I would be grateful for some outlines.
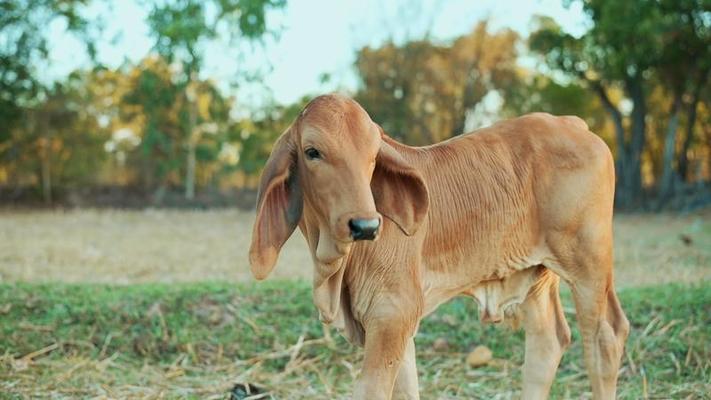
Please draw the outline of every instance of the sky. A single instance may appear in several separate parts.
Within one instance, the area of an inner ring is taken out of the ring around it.
[[[376,47],[391,38],[397,42],[420,38],[427,34],[434,40],[445,42],[470,31],[479,20],[489,18],[491,29],[511,28],[524,37],[531,31],[531,18],[535,15],[550,15],[567,31],[575,35],[585,32],[588,23],[578,3],[565,8],[559,0],[424,0],[420,1],[408,0],[391,1],[365,0],[332,1],[324,0],[287,0],[287,7],[268,13],[268,26],[278,33],[277,37],[268,37],[262,43],[231,46],[221,39],[205,44],[205,67],[201,77],[213,79],[223,90],[236,97],[238,102],[257,103],[271,99],[282,104],[292,103],[303,96],[335,91],[354,91],[358,84],[353,65],[357,49],[366,46]],[[145,21],[147,10],[138,0],[122,0],[107,6],[91,6],[86,15],[104,15],[105,28],[97,45],[99,62],[111,67],[117,67],[126,62],[136,63],[150,53],[153,42]],[[50,27],[50,66],[44,73],[47,80],[60,79],[76,68],[88,67],[90,63],[80,41],[66,31],[62,21],[56,20]],[[236,87],[231,86],[237,71],[262,71],[261,84],[242,83]],[[325,73],[330,77],[325,83],[322,79]]]

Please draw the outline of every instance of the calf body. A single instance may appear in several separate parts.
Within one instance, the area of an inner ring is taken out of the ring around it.
[[[278,250],[297,225],[302,231],[314,259],[314,300],[324,321],[342,328],[347,339],[365,347],[363,371],[355,390],[354,399],[418,398],[413,336],[421,319],[453,296],[468,295],[478,301],[481,321],[498,322],[509,319],[522,325],[526,333],[526,352],[523,370],[523,399],[546,398],[562,353],[571,339],[557,292],[560,277],[571,285],[585,349],[585,360],[595,398],[613,398],[628,324],[614,292],[612,272],[612,205],[614,194],[614,170],[612,156],[604,143],[579,118],[534,114],[503,122],[432,146],[414,148],[398,143],[386,135],[353,100],[331,95],[315,98],[277,144],[263,176],[250,259],[255,276],[262,278],[272,269]],[[347,228],[354,219],[380,220],[377,238],[373,241],[354,241]],[[309,156],[315,149],[320,157],[315,161]]]

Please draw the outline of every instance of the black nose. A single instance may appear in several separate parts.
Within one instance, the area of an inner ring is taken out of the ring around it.
[[[380,224],[380,219],[374,218],[376,219],[353,219],[349,220],[348,224],[351,231],[351,235],[354,240],[374,240]]]

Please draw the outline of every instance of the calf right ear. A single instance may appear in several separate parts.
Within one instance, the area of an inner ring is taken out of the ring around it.
[[[295,143],[294,127],[291,127],[278,139],[266,164],[261,178],[257,203],[257,210],[249,253],[249,258],[252,274],[256,279],[261,280],[267,277],[275,265],[280,249],[296,228],[301,217],[303,205],[301,188],[298,181],[297,164],[297,147]]]

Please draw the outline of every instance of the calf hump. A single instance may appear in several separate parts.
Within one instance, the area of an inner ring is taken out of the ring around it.
[[[577,116],[569,115],[560,117],[564,122],[578,129],[582,130],[589,131],[589,127],[587,123],[581,118]]]

